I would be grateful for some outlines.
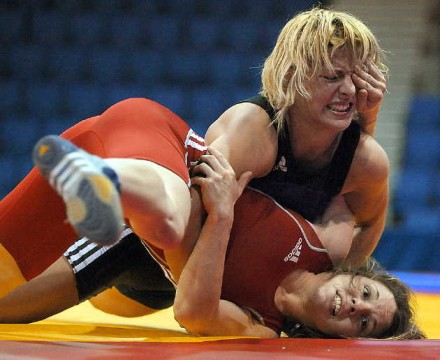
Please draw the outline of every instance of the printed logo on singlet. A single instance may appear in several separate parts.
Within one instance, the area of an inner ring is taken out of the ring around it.
[[[279,162],[273,169],[274,171],[279,170],[285,172],[287,172],[287,167],[286,160],[284,156],[282,156]]]
[[[301,238],[299,238],[295,246],[289,254],[284,258],[284,262],[292,261],[293,262],[297,263],[299,259],[300,253],[301,255],[302,243],[303,239]]]

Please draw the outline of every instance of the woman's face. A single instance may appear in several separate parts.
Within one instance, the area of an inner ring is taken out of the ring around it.
[[[327,334],[351,337],[375,337],[379,336],[383,333],[391,326],[393,317],[397,309],[397,306],[393,295],[387,287],[379,282],[362,276],[340,275],[336,275],[321,286],[315,291],[311,299],[312,312],[309,308],[308,312],[311,316],[312,326]]]
[[[332,59],[332,63],[334,70],[327,69],[310,80],[307,86],[311,98],[297,97],[293,106],[291,114],[291,118],[298,122],[305,122],[310,126],[317,128],[331,128],[340,131],[344,130],[350,125],[356,110],[356,88],[353,82],[352,77],[355,65],[349,53],[346,49],[342,48],[336,52]]]

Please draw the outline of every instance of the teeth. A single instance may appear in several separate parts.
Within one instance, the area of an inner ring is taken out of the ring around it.
[[[344,106],[346,105],[339,105],[331,104],[327,106],[329,107],[328,108],[333,111],[338,112],[345,112],[349,111],[349,110],[351,106],[350,105]]]
[[[336,292],[334,300],[335,302],[334,310],[333,311],[333,315],[336,316],[339,312],[341,308],[342,300],[339,294]]]

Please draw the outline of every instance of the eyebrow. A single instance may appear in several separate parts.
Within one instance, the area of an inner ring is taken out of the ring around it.
[[[377,326],[377,319],[375,316],[372,321],[373,324],[371,332],[372,333],[374,332]],[[374,284],[371,285],[374,286],[374,287],[376,291],[376,299],[377,301],[380,297],[380,294],[378,289],[376,285]]]
[[[378,289],[376,285],[374,285],[374,287],[376,291],[376,299],[377,301],[380,297],[380,294]]]

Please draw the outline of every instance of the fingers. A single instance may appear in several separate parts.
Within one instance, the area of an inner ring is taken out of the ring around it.
[[[358,88],[357,97],[357,109],[361,114],[370,113],[376,111],[382,102],[386,88],[386,78],[372,61],[367,61],[367,63],[363,66],[356,65],[354,73],[352,75],[353,84]]]
[[[372,62],[368,61],[366,66],[362,67],[358,65],[355,66],[355,71],[353,74],[353,81],[359,89],[364,89],[368,91],[382,91],[382,95],[386,90],[386,78]]]
[[[207,153],[201,156],[200,161],[194,168],[194,172],[202,172],[207,175],[213,172],[223,173],[230,172],[235,172],[231,166],[228,161],[223,155],[222,153],[214,148],[209,147]]]
[[[192,175],[194,184],[198,184],[200,182],[194,180],[198,177],[208,178],[219,177],[230,177],[235,179],[235,173],[229,163],[223,155],[217,150],[213,148],[208,148],[208,150],[205,154],[201,156],[199,163],[193,168]]]
[[[232,168],[225,156],[219,151],[216,149],[212,147],[208,147],[208,151],[206,155],[204,155],[211,165],[211,162],[213,165],[218,167],[219,164],[222,168],[229,170],[232,170]]]
[[[201,156],[200,162],[194,167],[193,172],[194,176],[211,177],[216,175],[221,176],[225,176],[230,177],[235,179],[236,175],[234,170],[226,158],[221,152],[214,148],[209,147],[207,153]],[[243,184],[247,185],[247,183],[251,180],[252,176],[252,172],[248,171],[239,176],[239,185]]]

